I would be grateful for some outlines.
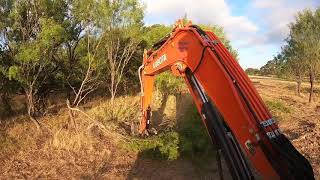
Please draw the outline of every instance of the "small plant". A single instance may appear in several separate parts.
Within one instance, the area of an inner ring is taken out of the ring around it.
[[[270,110],[272,112],[277,112],[288,113],[292,112],[289,110],[291,109],[287,107],[283,102],[279,101],[270,101],[269,100],[265,101],[265,102],[267,106]]]
[[[125,147],[130,150],[136,151],[141,153],[141,155],[148,158],[164,160],[175,160],[179,158],[179,136],[177,132],[171,131],[173,132],[169,132],[161,134],[160,135],[151,137],[147,139],[132,139],[127,143]]]
[[[278,120],[288,120],[290,116],[291,109],[287,106],[286,105],[285,103],[281,101],[273,100],[274,101],[266,100],[265,103],[271,112],[274,117]]]

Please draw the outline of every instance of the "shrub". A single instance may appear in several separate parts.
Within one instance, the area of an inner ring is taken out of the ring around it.
[[[210,156],[211,154],[214,150],[213,146],[206,129],[195,106],[193,105],[194,106],[190,106],[185,116],[185,120],[181,123],[179,128],[180,140],[180,151],[183,156],[186,157]]]
[[[169,72],[164,72],[156,77],[155,82],[155,86],[163,93],[174,94],[179,93],[184,87],[185,89],[185,84],[182,78],[176,77],[172,74]]]
[[[193,159],[203,161],[211,159],[214,157],[214,148],[198,113],[196,107],[192,104],[184,116],[179,125],[171,131],[162,133],[156,136],[153,136],[146,139],[131,138],[129,142],[125,144],[127,149],[139,152],[142,156],[154,159],[169,160],[174,160],[180,157],[186,158],[190,157]]]
[[[133,151],[140,152],[142,156],[149,158],[155,159],[168,160],[173,160],[178,159],[179,155],[179,136],[177,132],[171,131],[173,132],[169,132],[161,134],[157,136],[150,137],[146,139],[136,139],[132,138],[126,145],[126,148]]]

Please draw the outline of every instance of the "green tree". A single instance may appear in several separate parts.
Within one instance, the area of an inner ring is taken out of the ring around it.
[[[13,111],[10,102],[10,98],[17,90],[18,89],[17,84],[15,81],[10,81],[6,74],[7,71],[10,66],[10,62],[8,57],[6,51],[1,50],[3,48],[0,48],[0,104],[1,104],[0,109],[0,119],[2,115],[3,116],[7,116],[11,114],[12,114]]]
[[[284,55],[282,56],[286,59],[285,60],[286,73],[290,75],[288,76],[293,76],[297,84],[296,93],[299,97],[301,94],[301,86],[303,79],[306,74],[307,70],[307,65],[305,61],[303,61],[303,55],[300,50],[295,44],[292,40],[287,40],[287,45],[283,48],[282,52]]]
[[[260,71],[259,69],[253,68],[248,68],[244,71],[249,75],[259,75]]]
[[[43,94],[46,88],[43,88],[46,84],[49,77],[56,71],[58,62],[53,58],[64,39],[64,29],[60,23],[64,20],[63,15],[67,13],[63,7],[64,1],[48,1],[44,0],[32,1],[17,0],[12,2],[11,6],[7,6],[9,10],[5,21],[3,22],[2,27],[4,49],[8,52],[11,66],[7,70],[6,74],[9,79],[13,79],[17,81],[24,92],[26,97],[27,111],[31,120],[33,120],[39,128],[39,124],[35,118],[37,111],[41,110],[40,103],[43,99]]]
[[[318,8],[314,11],[307,9],[297,14],[295,21],[289,24],[290,32],[289,36],[286,40],[286,45],[282,49],[282,51],[264,66],[259,70],[264,74],[276,74],[281,76],[285,76],[292,77],[296,80],[297,84],[297,94],[300,95],[301,91],[301,84],[303,79],[306,74],[309,78],[310,86],[309,98],[309,102],[314,101],[314,83],[316,79],[320,72],[320,8]]]
[[[278,77],[282,77],[286,75],[285,71],[285,64],[284,57],[281,52],[276,57],[275,55],[273,59],[268,61],[265,65],[260,68],[260,71],[261,75],[273,75]]]
[[[144,28],[144,41],[146,42],[148,50],[149,49],[153,46],[153,45],[166,36],[172,31],[172,26],[168,26],[160,24],[154,24],[154,25],[147,27]]]
[[[296,18],[295,22],[291,23],[290,26],[289,46],[294,49],[291,54],[293,58],[293,61],[298,62],[299,65],[303,65],[307,69],[309,78],[310,85],[309,102],[314,101],[314,84],[316,77],[320,71],[320,33],[319,35],[320,27],[320,7],[314,12],[310,10],[306,10],[299,12]],[[294,56],[297,52],[298,56]]]
[[[144,10],[139,1],[135,0],[118,0],[110,2],[105,2],[98,5],[96,12],[98,17],[96,23],[97,27],[100,31],[101,35],[101,47],[104,51],[100,51],[99,56],[100,57],[105,60],[106,68],[106,76],[105,78],[109,85],[108,89],[111,95],[111,101],[112,103],[116,95],[125,75],[125,69],[130,63],[141,44],[142,40]]]

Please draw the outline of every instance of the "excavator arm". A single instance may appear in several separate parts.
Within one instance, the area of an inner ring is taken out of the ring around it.
[[[191,24],[185,25],[179,20],[176,25],[171,34],[164,38],[159,43],[155,44],[153,49],[144,53],[143,63],[139,70],[139,74],[141,85],[141,99],[142,119],[140,123],[139,133],[142,134],[150,129],[151,111],[151,103],[154,79],[157,74],[170,70],[174,75],[183,77],[187,85],[200,114],[203,122],[212,140],[221,150],[233,179],[314,179],[313,171],[309,162],[292,146],[290,142],[280,131],[274,119],[268,110],[248,77],[231,54],[213,32],[206,32],[197,26]]]

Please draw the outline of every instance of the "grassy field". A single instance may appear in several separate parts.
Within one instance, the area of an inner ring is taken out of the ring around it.
[[[166,96],[156,93],[153,108],[154,126],[158,129],[159,135],[144,139],[132,135],[140,117],[139,102],[139,97],[135,96],[118,97],[112,106],[108,100],[98,99],[81,108],[89,117],[80,113],[75,118],[75,125],[70,121],[67,110],[62,108],[51,113],[41,119],[42,130],[36,130],[35,126],[23,116],[16,117],[6,121],[1,121],[0,138],[0,179],[157,179],[200,179],[208,179],[217,178],[217,168],[214,148],[210,143],[193,105],[191,97],[185,93],[174,96],[170,95]],[[294,146],[310,160],[316,174],[316,178],[320,179],[320,128],[320,103],[308,103],[307,90],[307,84],[303,84],[303,92],[301,97],[295,95],[295,82],[255,76],[251,78],[256,87],[273,114],[277,119],[282,130],[289,138],[293,142]],[[319,99],[320,86],[316,86],[316,99]]]

